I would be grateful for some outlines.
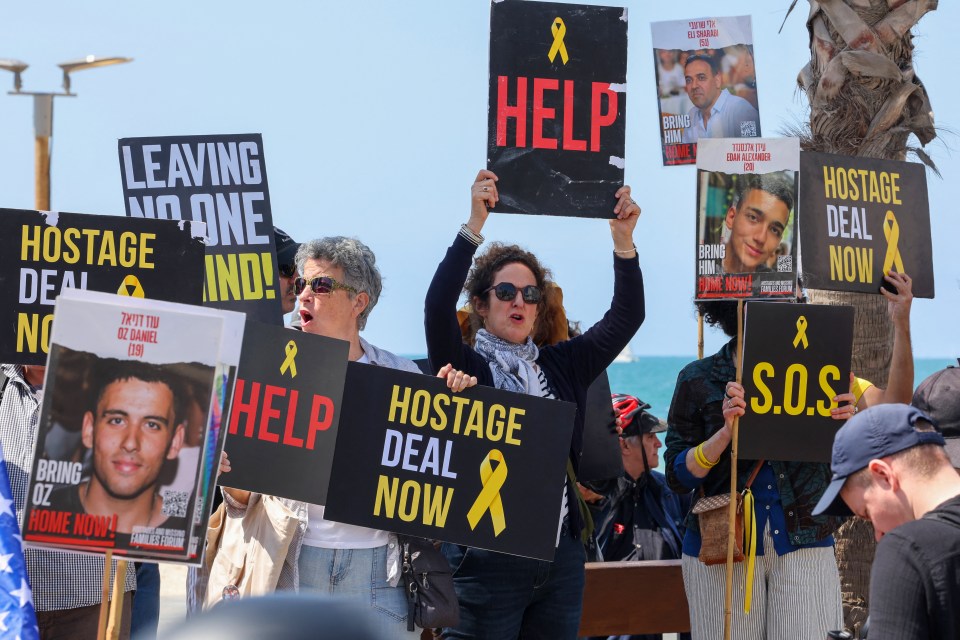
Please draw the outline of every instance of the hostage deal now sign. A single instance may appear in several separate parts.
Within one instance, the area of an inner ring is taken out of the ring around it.
[[[324,516],[331,520],[552,561],[554,554],[575,405],[478,386],[458,394],[451,393],[442,379],[357,363],[349,363],[339,431]]]

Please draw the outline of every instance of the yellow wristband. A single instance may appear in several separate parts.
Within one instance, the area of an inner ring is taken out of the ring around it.
[[[713,468],[719,461],[719,460],[711,462],[706,456],[703,450],[703,445],[702,443],[694,449],[696,463],[703,468],[708,470]]]

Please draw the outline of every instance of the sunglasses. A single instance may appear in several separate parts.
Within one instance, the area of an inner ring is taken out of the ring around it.
[[[281,277],[290,278],[294,276],[297,272],[296,265],[292,263],[288,264],[278,264],[278,271]]]
[[[342,289],[350,292],[357,293],[357,290],[353,287],[339,282],[329,276],[315,277],[309,281],[301,277],[294,279],[294,288],[297,296],[309,285],[313,292],[319,294],[326,294],[338,289]]]
[[[516,285],[508,282],[504,282],[491,286],[480,294],[484,295],[492,290],[498,299],[509,302],[515,299],[518,289]],[[528,285],[520,289],[523,301],[528,304],[538,304],[542,298],[542,293],[541,289],[534,285]]]

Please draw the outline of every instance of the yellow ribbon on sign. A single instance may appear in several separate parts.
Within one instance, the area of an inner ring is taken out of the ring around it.
[[[796,322],[797,333],[793,342],[794,349],[799,345],[801,343],[804,349],[808,348],[808,341],[805,332],[808,324],[805,316],[800,316]]]
[[[297,374],[295,359],[298,350],[296,343],[292,340],[290,340],[285,347],[286,358],[282,364],[280,370],[282,376],[289,368],[291,377],[295,378]]]
[[[507,467],[502,453],[498,450],[491,450],[480,464],[480,474],[483,487],[467,514],[467,518],[471,530],[475,529],[486,511],[490,512],[495,537],[499,535],[506,527],[502,502],[499,492],[507,477]],[[492,460],[499,463],[494,470],[491,464]]]
[[[137,277],[131,274],[126,276],[122,282],[117,292],[118,295],[140,298],[145,298],[145,293]]]
[[[558,52],[564,65],[569,61],[568,54],[563,40],[566,33],[566,28],[564,22],[560,17],[556,17],[551,26],[551,31],[554,38],[551,48],[548,53],[548,57],[551,63],[553,63]]]
[[[899,234],[899,225],[893,212],[888,210],[883,222],[883,229],[885,238],[887,241],[887,248],[884,260],[883,269],[883,275],[889,275],[891,267],[895,267],[897,272],[904,273],[904,268],[901,255],[898,248]]]

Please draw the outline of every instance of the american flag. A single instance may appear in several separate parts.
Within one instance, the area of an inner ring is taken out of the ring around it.
[[[28,580],[22,548],[22,542],[2,449],[0,445],[0,638],[23,640],[39,640],[39,633]]]

